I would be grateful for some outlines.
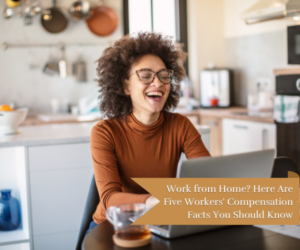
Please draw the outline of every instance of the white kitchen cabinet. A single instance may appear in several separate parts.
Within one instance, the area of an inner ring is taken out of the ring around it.
[[[247,121],[232,119],[223,119],[223,126],[222,130],[223,138],[223,154],[225,155],[241,153],[255,151],[272,148],[276,149],[276,124]]]
[[[73,250],[76,248],[77,238],[79,233],[79,229],[78,231],[66,232],[65,233],[51,234],[35,236],[34,239],[34,249],[51,250],[65,249],[68,250],[68,249]]]
[[[29,147],[28,151],[29,153],[29,167],[30,171],[42,171],[58,169],[77,168],[88,167],[92,166],[92,159],[90,149],[90,143],[75,143],[73,144],[64,144]]]
[[[45,146],[36,146],[28,148],[29,170],[32,222],[33,241],[34,250],[43,250],[48,249],[63,250],[74,249],[78,234],[85,204],[90,184],[93,174],[93,170],[89,143],[79,143],[77,144],[49,145]]]

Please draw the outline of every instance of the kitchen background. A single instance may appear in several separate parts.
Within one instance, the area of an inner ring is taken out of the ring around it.
[[[211,62],[218,67],[228,67],[233,69],[235,73],[234,86],[234,104],[246,106],[248,91],[253,91],[255,87],[255,80],[260,77],[268,77],[273,85],[269,88],[274,88],[273,68],[297,67],[287,65],[286,26],[297,24],[292,18],[277,20],[247,26],[240,17],[241,13],[255,3],[258,0],[212,0],[208,1],[202,0],[187,0],[189,62],[189,76],[193,86],[193,96],[199,99],[200,93],[199,86],[200,80],[199,72]],[[76,105],[79,99],[92,92],[97,91],[97,84],[94,80],[96,76],[94,63],[100,56],[104,48],[123,35],[122,0],[116,0],[110,1],[106,0],[105,4],[113,8],[118,14],[120,23],[115,31],[109,36],[100,38],[89,31],[85,22],[70,22],[66,30],[57,34],[50,34],[41,27],[39,16],[33,17],[33,25],[25,26],[20,18],[2,19],[0,23],[1,36],[0,43],[57,43],[61,41],[65,43],[87,43],[100,45],[80,46],[66,46],[66,60],[71,63],[76,62],[80,57],[87,62],[87,83],[77,83],[73,77],[62,79],[57,76],[48,76],[41,71],[48,60],[52,58],[60,59],[61,51],[55,47],[15,48],[4,51],[0,49],[0,65],[1,69],[0,94],[1,103],[14,103],[18,106],[29,107],[30,114],[51,111],[50,101],[54,98]],[[74,0],[59,1],[59,7],[68,8]],[[43,8],[52,6],[52,0],[44,0],[39,2]],[[4,9],[5,1],[0,1],[0,10]]]
[[[210,1],[200,0],[188,0],[188,18],[189,52],[189,57],[190,77],[194,90],[193,94],[199,98],[199,87],[200,77],[199,72],[206,67],[209,62],[213,62],[215,66],[230,68],[234,70],[234,104],[247,106],[247,92],[254,90],[257,78],[266,77],[270,79],[272,84],[271,88],[274,90],[274,79],[273,70],[277,68],[287,68],[298,67],[287,64],[287,34],[286,30],[287,26],[298,24],[292,18],[282,19],[250,25],[246,25],[244,21],[241,17],[242,13],[253,5],[259,1],[255,0],[214,0]]]
[[[150,0],[104,0],[104,4],[110,7],[117,13],[119,21],[117,28],[112,34],[102,37],[94,35],[88,28],[85,21],[75,22],[70,20],[66,30],[57,34],[52,34],[45,31],[40,24],[40,15],[35,16],[31,25],[25,26],[23,19],[15,16],[9,19],[4,19],[0,15],[0,44],[57,44],[63,41],[66,45],[66,59],[70,66],[79,60],[86,62],[87,80],[79,83],[73,75],[62,79],[59,75],[49,76],[43,72],[45,64],[51,60],[59,61],[63,55],[58,47],[8,48],[4,50],[0,49],[0,104],[13,104],[17,107],[29,107],[29,114],[25,120],[26,110],[0,111],[0,190],[6,190],[1,198],[12,190],[12,197],[20,203],[21,217],[15,229],[7,232],[0,226],[0,250],[31,250],[75,249],[78,240],[85,203],[93,174],[93,166],[90,148],[90,130],[101,119],[99,116],[88,119],[79,115],[63,114],[53,115],[53,120],[42,120],[34,115],[44,113],[50,117],[55,101],[76,106],[85,99],[94,105],[97,97],[96,66],[95,62],[101,55],[103,50],[115,40],[123,36],[127,28],[124,24],[123,3],[129,3],[129,9],[133,7],[134,12],[129,12],[129,26],[137,30],[142,29],[151,30]],[[280,113],[281,107],[299,103],[300,99],[300,65],[289,65],[287,57],[287,27],[300,24],[300,15],[294,19],[286,18],[250,25],[246,25],[240,14],[260,0],[151,0],[158,13],[153,23],[154,30],[163,30],[175,36],[175,13],[185,17],[185,6],[187,10],[187,28],[184,21],[180,23],[181,30],[180,39],[184,40],[184,33],[187,32],[189,81],[182,84],[182,96],[180,105],[175,111],[184,115],[194,124],[207,148],[213,156],[227,155],[276,148],[276,156],[288,156],[300,165],[300,126],[297,107],[290,112]],[[221,95],[214,97],[215,84],[212,75],[221,72],[216,70],[203,70],[212,65],[218,68],[232,69],[234,79],[234,99],[230,108],[225,105],[221,108],[211,104],[212,108],[199,108],[200,88],[208,86],[207,100],[229,99],[229,78],[218,77]],[[266,110],[257,110],[258,106],[247,109],[250,93],[264,101],[274,99],[276,79],[277,94],[285,95],[286,104],[282,102],[274,113],[277,117],[273,116],[273,105]],[[280,227],[280,233],[299,238],[299,226],[292,232],[285,228]],[[56,1],[60,8],[67,10],[75,0]],[[52,0],[38,0],[42,8],[52,7]],[[257,91],[258,82],[268,84],[264,90]],[[203,72],[212,77],[201,82]],[[0,1],[0,12],[4,10],[6,1]],[[180,3],[181,11],[175,11],[175,3]],[[99,0],[89,0],[94,4],[98,4]],[[272,92],[272,98],[267,94],[265,90]],[[283,69],[279,72],[275,74],[274,69]],[[139,21],[148,18],[148,22]],[[83,44],[69,46],[74,43]],[[85,113],[79,108],[80,114]],[[293,68],[293,72],[286,72]],[[299,82],[297,89],[295,82]]]
[[[100,56],[103,50],[111,44],[114,40],[123,36],[122,13],[122,0],[115,0],[111,1],[105,1],[105,4],[117,12],[120,22],[116,30],[110,35],[106,37],[100,37],[93,34],[88,28],[84,21],[76,22],[69,20],[69,25],[63,32],[56,34],[52,34],[44,30],[40,23],[40,15],[35,16],[31,25],[25,26],[22,18],[15,17],[5,20],[1,17],[0,24],[0,44],[5,42],[14,44],[19,43],[29,43],[33,44],[46,43],[55,43],[64,42],[65,44],[72,43],[79,43],[98,44],[100,45],[72,46],[66,46],[66,58],[68,62],[72,64],[82,58],[87,64],[87,82],[79,83],[72,77],[68,77],[63,79],[58,76],[49,76],[43,73],[43,69],[46,63],[51,59],[61,59],[61,51],[56,47],[10,48],[4,51],[0,49],[0,66],[1,70],[0,93],[0,97],[1,103],[14,103],[20,107],[28,107],[30,114],[44,112],[48,113],[51,112],[51,99],[57,99],[63,102],[68,102],[76,105],[80,98],[97,91],[97,84],[94,80],[96,77],[96,66],[95,62]],[[65,0],[63,1],[57,1],[59,7],[68,9],[75,0]],[[52,6],[52,0],[39,1],[43,8],[48,8]],[[5,6],[5,1],[0,1],[1,14]],[[97,1],[89,1],[94,4],[99,3]]]

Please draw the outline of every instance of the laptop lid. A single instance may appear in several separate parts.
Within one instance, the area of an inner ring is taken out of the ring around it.
[[[260,151],[215,157],[204,157],[191,159],[187,161],[182,161],[177,170],[176,178],[267,178],[271,177],[273,167],[275,152],[274,148]],[[163,226],[162,228],[155,226],[151,226],[151,231],[164,237],[171,238],[214,229],[224,227],[224,225],[171,225],[169,226]]]
[[[275,149],[269,149],[267,150],[257,151],[253,152],[231,155],[222,156],[214,157],[207,157],[197,158],[191,159],[187,161],[183,161],[178,167],[176,177],[179,178],[267,178],[271,177],[272,172],[275,153]]]

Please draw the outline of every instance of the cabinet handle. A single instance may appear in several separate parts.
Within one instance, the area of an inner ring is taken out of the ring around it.
[[[213,126],[217,126],[218,124],[218,122],[214,121],[205,121],[205,124],[208,125]]]
[[[298,90],[299,92],[300,90],[300,78],[298,79],[297,79],[296,83],[296,87]]]
[[[268,129],[263,129],[262,132],[262,149],[267,149],[267,139],[266,141],[268,131],[266,130]]]
[[[247,126],[239,125],[233,125],[233,127],[240,129],[248,129],[248,127]]]

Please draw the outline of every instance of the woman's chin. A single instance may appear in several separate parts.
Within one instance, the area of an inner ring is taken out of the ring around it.
[[[151,107],[149,110],[150,112],[154,114],[162,111],[163,107]]]

